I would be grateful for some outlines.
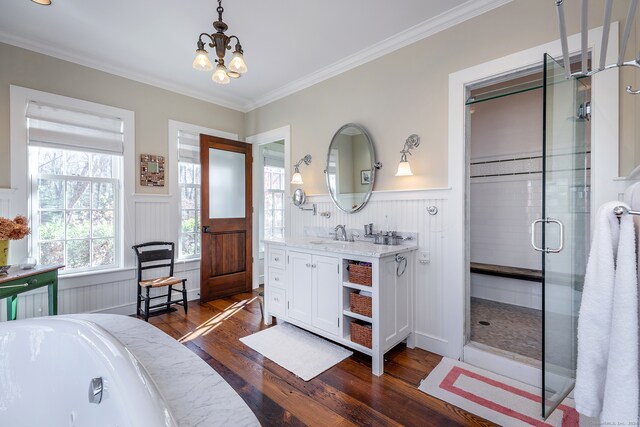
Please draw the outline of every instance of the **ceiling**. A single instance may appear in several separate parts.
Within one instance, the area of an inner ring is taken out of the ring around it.
[[[15,45],[240,110],[247,111],[287,95],[508,2],[509,0],[402,0],[398,1],[366,0],[225,0],[222,5],[225,9],[223,18],[229,27],[226,35],[237,35],[241,40],[248,71],[243,77],[223,86],[211,82],[211,72],[198,72],[191,68],[199,34],[203,32],[214,33],[212,23],[217,17],[215,0],[53,0],[51,7],[40,6],[28,0],[11,0],[0,3],[0,41]]]

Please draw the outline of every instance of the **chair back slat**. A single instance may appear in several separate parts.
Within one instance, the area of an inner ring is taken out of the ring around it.
[[[142,271],[160,268],[169,268],[169,276],[173,276],[174,264],[174,250],[175,246],[173,242],[167,242],[155,241],[136,245],[132,247],[136,254],[138,263],[138,282],[142,281]],[[157,248],[163,246],[165,248]]]
[[[138,255],[138,258],[141,263],[156,261],[161,261],[166,260],[173,259],[173,251],[168,249],[163,249],[159,250],[150,250],[142,252]]]

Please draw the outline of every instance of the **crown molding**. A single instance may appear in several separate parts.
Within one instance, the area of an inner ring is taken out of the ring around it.
[[[416,25],[356,53],[346,58],[252,100],[241,97],[231,97],[225,98],[210,96],[188,87],[119,67],[112,66],[87,56],[75,54],[61,49],[45,46],[0,30],[0,42],[15,46],[108,73],[139,82],[245,113],[273,102],[371,61],[468,20],[509,3],[514,0],[468,0],[467,2],[437,16]]]
[[[163,89],[224,107],[242,112],[248,112],[247,108],[250,104],[246,99],[238,97],[230,99],[204,95],[200,92],[182,85],[169,82],[165,80],[138,73],[134,71],[109,65],[101,61],[83,55],[79,55],[49,46],[43,46],[27,39],[10,34],[4,31],[0,30],[0,42],[77,64],[83,66]]]
[[[268,104],[352,69],[435,34],[509,3],[514,0],[470,0],[458,6],[433,18],[420,23],[337,62],[270,92],[258,98],[252,103],[245,106],[246,111],[250,111]]]

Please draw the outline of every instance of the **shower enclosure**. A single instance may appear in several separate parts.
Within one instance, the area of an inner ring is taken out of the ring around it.
[[[543,66],[480,83],[471,88],[467,104],[468,197],[470,272],[467,336],[471,345],[540,369],[542,373],[542,413],[545,418],[573,388],[575,377],[577,319],[589,242],[590,126],[590,79],[567,78],[564,68],[552,58],[545,55]]]

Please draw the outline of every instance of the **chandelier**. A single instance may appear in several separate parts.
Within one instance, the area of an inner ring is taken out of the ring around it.
[[[197,44],[196,57],[193,63],[193,68],[200,71],[209,71],[213,69],[213,65],[209,59],[208,53],[204,48],[203,36],[207,37],[211,40],[209,47],[214,48],[217,56],[215,70],[212,76],[212,80],[219,84],[228,84],[231,78],[238,78],[247,71],[247,67],[244,61],[242,47],[237,36],[228,36],[224,34],[228,27],[223,21],[222,15],[224,10],[221,4],[222,0],[218,0],[219,5],[216,9],[218,13],[218,20],[212,23],[216,32],[211,34],[205,33],[200,34]],[[225,66],[224,58],[226,51],[231,49],[231,40],[236,39],[235,49],[228,67]]]

